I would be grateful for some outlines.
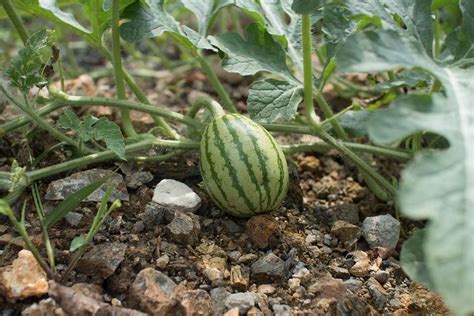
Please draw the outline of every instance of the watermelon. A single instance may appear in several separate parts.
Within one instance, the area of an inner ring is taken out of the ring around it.
[[[243,115],[235,114],[226,114],[211,121],[204,131],[200,144],[200,169],[205,187],[211,198],[223,211],[238,217],[248,217],[276,209],[281,203],[286,195],[288,187],[288,167],[284,154],[272,135],[261,126]]]

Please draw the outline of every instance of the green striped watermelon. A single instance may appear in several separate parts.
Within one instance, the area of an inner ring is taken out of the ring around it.
[[[200,168],[206,189],[214,202],[224,211],[239,217],[248,217],[261,213],[273,210],[278,207],[286,195],[288,187],[288,169],[285,157],[281,149],[272,136],[263,127],[244,116],[237,114],[227,114],[214,119],[205,129],[200,145]]]

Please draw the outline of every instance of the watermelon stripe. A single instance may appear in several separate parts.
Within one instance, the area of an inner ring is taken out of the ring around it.
[[[245,150],[243,146],[244,138],[243,140],[243,135],[237,135],[235,127],[232,124],[238,123],[240,120],[234,116],[230,115],[222,118],[224,123],[228,129],[229,134],[232,136],[232,139],[238,150],[240,159],[243,161],[249,173],[252,182],[255,186],[257,190],[259,197],[259,209],[254,211],[259,211],[264,209],[263,204],[263,195],[261,189],[262,188],[258,185],[258,181],[259,182],[250,162],[249,157]],[[244,136],[249,136],[250,133]],[[232,117],[232,120],[229,118]]]
[[[271,135],[266,129],[262,128],[269,141],[272,145],[273,149],[280,154],[277,155],[278,162],[278,168],[280,175],[278,179],[279,184],[278,185],[278,192],[272,205],[272,208],[277,206],[278,205],[273,205],[280,201],[281,194],[284,193],[284,182],[285,184],[284,178],[285,180],[284,170],[283,161],[281,155],[284,155],[283,154]],[[253,125],[259,127],[256,123],[249,119],[248,118],[248,122]]]
[[[225,191],[223,188],[222,182],[220,177],[218,177],[217,173],[214,168],[214,163],[211,156],[209,148],[209,138],[207,134],[208,133],[208,129],[207,127],[204,133],[204,141],[205,151],[204,149],[205,154],[206,162],[209,166],[210,167],[206,169],[211,171],[211,178],[218,188],[219,192],[220,193],[222,198],[224,199],[225,203],[222,203],[220,199],[219,199],[214,194],[215,200],[214,198],[215,202],[220,202],[216,204],[218,204],[224,205],[229,203],[229,201]],[[210,191],[212,190],[207,190]],[[218,206],[221,207],[220,205]]]
[[[260,148],[259,149],[258,140],[253,133],[248,133],[247,135],[250,139],[253,145],[254,153],[257,157],[259,164],[259,168],[262,172],[262,181],[264,188],[266,196],[266,206],[264,209],[262,206],[261,210],[268,209],[271,204],[271,195],[270,182],[267,168],[267,164],[266,162],[267,158],[263,155]],[[241,120],[237,118],[236,122],[240,125],[242,130],[244,130],[249,127]]]
[[[225,162],[226,167],[229,172],[231,178],[233,189],[237,190],[238,194],[244,201],[249,210],[253,210],[256,209],[246,194],[245,191],[239,182],[237,175],[237,171],[234,166],[230,162],[229,155],[227,154],[225,149],[226,147],[222,139],[219,134],[217,126],[217,122],[212,125],[213,131],[214,143],[219,152],[221,156],[220,158]]]

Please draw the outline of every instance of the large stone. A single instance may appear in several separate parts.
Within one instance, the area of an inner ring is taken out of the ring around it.
[[[113,188],[109,201],[111,202],[117,199],[124,201],[129,201],[129,196],[123,178],[121,175],[109,170],[95,169],[75,173],[66,178],[54,181],[49,184],[45,198],[48,200],[63,200],[88,185],[104,177],[110,176],[110,179],[103,185],[83,200],[85,202],[100,202],[103,198],[109,186],[112,186]]]
[[[199,208],[201,204],[201,200],[199,196],[190,188],[185,184],[175,180],[169,179],[164,179],[156,186],[152,200],[160,205],[176,210],[194,212]]]
[[[89,275],[98,275],[105,279],[111,276],[123,260],[124,259],[127,246],[122,243],[115,242],[113,243],[106,243],[97,245],[84,255],[78,263],[77,268],[82,273]]]
[[[223,315],[226,309],[225,306],[225,301],[227,297],[229,294],[225,288],[226,287],[219,287],[215,288],[210,291],[210,295],[212,300],[212,307],[215,314],[216,315]]]
[[[53,299],[49,298],[47,299],[41,300],[40,302],[32,304],[32,305],[22,311],[21,315],[24,316],[50,316],[48,315],[57,316],[66,316],[66,314],[62,309],[62,308],[57,305]]]
[[[371,248],[381,247],[384,248],[395,248],[398,242],[400,231],[400,222],[394,218],[389,214],[371,217],[367,217],[364,221],[362,225],[362,233]]]
[[[341,279],[325,278],[317,281],[308,287],[308,292],[315,294],[316,299],[321,300],[323,299],[337,301],[341,300],[345,297],[346,293],[346,287],[344,283]]]
[[[243,293],[237,293],[231,294],[226,298],[225,303],[225,307],[228,309],[238,308],[241,315],[245,315],[250,308],[255,306],[258,300],[258,294],[250,292],[245,292]]]
[[[354,251],[348,254],[352,257],[355,262],[355,263],[349,270],[349,272],[353,275],[357,277],[364,277],[368,275],[370,265],[370,261],[369,257],[367,253],[362,251]]]
[[[259,248],[263,249],[268,247],[273,248],[277,245],[279,238],[279,226],[277,222],[274,218],[269,215],[257,215],[249,219],[246,224],[246,233],[249,237],[252,242]]]
[[[255,262],[251,266],[251,274],[252,280],[261,283],[266,283],[276,281],[281,281],[286,279],[287,271],[286,272],[285,262],[273,253],[269,253]]]
[[[203,290],[197,289],[199,290],[188,290],[180,292],[176,295],[176,299],[180,302],[181,306],[184,308],[186,316],[209,316],[214,315],[213,310],[213,306],[211,298],[207,292]]]
[[[341,220],[337,220],[332,227],[331,232],[336,237],[346,246],[350,246],[354,244],[360,238],[361,234],[361,229],[357,226],[345,221]]]
[[[173,299],[177,285],[168,276],[152,268],[146,268],[139,272],[129,290],[129,304],[133,307],[154,315],[166,315],[179,308],[179,302]]]
[[[0,293],[6,297],[8,301],[13,301],[30,297],[43,295],[48,292],[48,284],[46,274],[41,268],[30,251],[26,250],[21,250],[18,255],[18,258],[13,261],[12,265],[0,268]]]
[[[201,231],[201,227],[197,215],[186,213],[180,211],[176,211],[174,217],[170,223],[166,226],[166,230],[171,239],[172,239],[177,243],[184,245],[189,245],[193,246],[197,244],[199,240],[199,236]]]

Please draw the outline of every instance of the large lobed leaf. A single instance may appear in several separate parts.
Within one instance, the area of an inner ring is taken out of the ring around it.
[[[339,47],[336,58],[340,70],[351,72],[378,72],[398,68],[421,68],[437,77],[443,85],[446,95],[438,94],[411,94],[398,99],[387,109],[376,112],[370,120],[368,129],[370,137],[374,142],[387,145],[397,142],[418,131],[428,131],[445,137],[450,145],[449,149],[442,151],[428,151],[418,155],[403,172],[399,192],[400,208],[404,214],[415,219],[430,219],[421,245],[427,270],[422,273],[417,269],[408,269],[415,279],[421,282],[430,280],[434,288],[442,294],[454,312],[464,314],[474,311],[474,302],[472,298],[474,286],[474,274],[471,269],[474,258],[474,165],[474,116],[474,69],[462,69],[458,67],[442,67],[430,58],[421,38],[403,36],[400,32],[393,30],[381,30],[355,34]]]

